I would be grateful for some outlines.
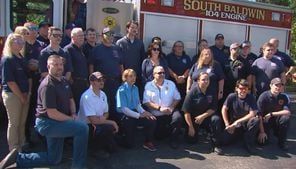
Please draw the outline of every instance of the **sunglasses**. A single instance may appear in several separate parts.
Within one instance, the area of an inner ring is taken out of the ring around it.
[[[152,48],[153,51],[160,51],[160,48]]]
[[[157,72],[156,74],[160,75],[164,75],[166,73],[164,72]]]
[[[273,84],[278,87],[284,86],[283,85],[283,83],[278,83],[280,84]]]
[[[23,35],[27,35],[27,36],[31,34],[29,32],[25,32],[21,34]]]
[[[244,91],[248,90],[248,88],[246,87],[238,87],[238,89]]]
[[[113,37],[114,35],[114,33],[110,32],[105,33],[103,34],[109,37]]]
[[[27,28],[31,31],[38,31],[39,30],[37,26],[28,26]]]
[[[63,35],[61,34],[53,34],[51,35],[55,38],[62,38]]]

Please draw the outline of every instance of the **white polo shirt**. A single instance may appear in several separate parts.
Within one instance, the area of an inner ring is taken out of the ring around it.
[[[101,90],[99,96],[95,94],[91,88],[89,88],[89,89],[85,91],[81,97],[80,102],[80,106],[78,114],[78,120],[79,120],[86,123],[90,123],[87,117],[90,116],[103,116],[104,113],[108,112],[108,105],[107,98],[106,94],[102,91]]]
[[[176,100],[181,100],[181,98],[180,94],[173,81],[167,80],[165,79],[162,86],[158,87],[154,82],[154,81],[147,82],[146,86],[145,84],[145,89],[143,99],[143,104],[148,103],[148,102],[155,103],[161,106],[162,107],[168,107]],[[165,115],[161,112],[156,110],[151,110],[151,113],[155,115],[156,116],[160,116]]]

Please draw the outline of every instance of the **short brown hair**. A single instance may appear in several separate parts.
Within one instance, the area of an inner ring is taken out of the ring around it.
[[[247,80],[245,79],[239,79],[236,83],[236,87],[239,87],[239,85],[246,87],[249,87],[249,84]]]
[[[265,48],[270,47],[274,48],[274,45],[271,43],[267,42],[262,45],[262,49],[265,50]]]
[[[48,36],[51,36],[54,30],[55,31],[61,31],[61,32],[63,31],[59,28],[52,26],[50,28],[49,26],[48,32]]]

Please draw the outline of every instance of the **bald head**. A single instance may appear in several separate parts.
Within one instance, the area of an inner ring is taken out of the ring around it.
[[[271,38],[269,41],[269,43],[274,44],[272,45],[276,48],[274,49],[278,49],[279,44],[279,40],[275,38]]]

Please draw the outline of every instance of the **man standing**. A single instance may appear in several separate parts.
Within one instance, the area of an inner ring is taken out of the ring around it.
[[[256,59],[252,66],[253,81],[253,85],[254,93],[255,94],[259,97],[261,93],[265,91],[270,89],[269,86],[271,79],[278,77],[281,78],[283,84],[287,83],[286,82],[286,79],[284,67],[283,63],[278,59],[274,57],[274,51],[275,49],[272,43],[266,43],[262,46],[263,50],[263,57]]]
[[[279,40],[275,38],[271,38],[269,41],[269,43],[273,44],[275,49],[275,54],[274,52],[275,57],[282,61],[285,67],[286,75],[287,76],[291,75],[291,73],[296,65],[295,64],[295,63],[291,57],[285,53],[281,51],[278,50],[279,44]]]
[[[48,32],[49,28],[51,25],[51,24],[45,21],[44,21],[40,23],[39,26],[39,34],[37,38],[37,40],[38,40],[44,43],[44,47],[47,47],[50,43],[50,41],[48,37]]]
[[[47,60],[50,55],[58,55],[63,57],[64,59],[64,73],[63,75],[67,78],[65,79],[70,80],[72,68],[71,62],[69,60],[69,56],[64,52],[60,46],[61,41],[63,34],[62,36],[62,31],[58,28],[54,27],[50,27],[49,30],[49,35],[50,44],[40,52],[39,63],[39,69],[41,73],[41,79],[45,78],[48,74],[47,64]]]
[[[289,109],[289,99],[286,95],[281,93],[283,86],[282,82],[280,78],[275,78],[271,80],[270,86],[270,90],[263,92],[259,97],[257,103],[259,111],[260,116],[260,123],[259,127],[260,127],[258,138],[258,142],[262,144],[266,144],[269,137],[270,139],[270,130],[273,129],[273,133],[278,137],[278,146],[283,150],[287,150],[286,143],[287,132],[288,130],[290,118],[291,113]]]
[[[240,57],[248,63],[250,67],[251,67],[251,66],[253,63],[258,57],[257,55],[252,52],[251,51],[252,45],[250,41],[245,41],[241,44],[241,48],[242,48]]]
[[[47,62],[49,74],[44,79],[41,83],[38,90],[37,116],[35,129],[42,135],[46,137],[47,143],[47,152],[32,153],[28,154],[21,153],[17,153],[16,149],[12,150],[1,163],[0,168],[4,168],[16,162],[17,164],[17,168],[31,168],[40,166],[55,165],[60,163],[62,159],[64,139],[66,137],[73,137],[73,160],[71,169],[80,169],[86,167],[87,148],[88,138],[88,126],[81,122],[75,121],[76,115],[75,105],[69,84],[63,77],[63,57],[56,55],[51,55]]]
[[[122,54],[120,48],[114,45],[113,44],[114,35],[112,31],[108,27],[103,29],[102,34],[102,44],[99,45],[95,47],[92,51],[92,53],[89,59],[89,73],[93,73],[94,71],[98,71],[104,74],[105,79],[106,79],[104,87],[104,91],[108,97],[108,101],[110,108],[110,118],[115,120],[115,113],[116,102],[115,100],[116,92],[121,82],[121,75],[123,71],[123,67]]]
[[[255,140],[255,136],[258,130],[259,120],[256,116],[257,114],[257,107],[255,98],[248,92],[249,88],[249,85],[246,79],[242,79],[236,82],[236,92],[229,95],[226,99],[222,108],[222,115],[225,126],[225,130],[222,136],[222,144],[229,144],[234,140],[242,137],[243,139],[244,145],[247,151],[251,154],[255,153],[254,145],[253,144]]]
[[[181,117],[180,112],[176,108],[181,99],[180,94],[174,82],[165,79],[165,72],[163,66],[156,66],[153,70],[153,75],[154,79],[151,81],[146,83],[144,93],[143,99],[143,103],[148,107],[148,111],[152,113],[156,117],[157,121],[155,132],[156,138],[161,139],[166,138],[164,137],[170,136],[170,145],[173,149],[178,147],[178,137],[180,133]],[[144,145],[144,148],[151,150],[155,149],[153,145]]]
[[[220,134],[222,130],[221,125],[221,121],[220,117],[216,114],[217,104],[217,98],[216,94],[213,89],[208,88],[210,81],[208,73],[202,71],[198,76],[197,81],[198,85],[195,87],[186,95],[182,109],[184,113],[185,120],[188,126],[186,136],[188,142],[192,143],[196,143],[198,140],[198,131],[199,127],[203,127],[210,132],[212,146],[214,151],[219,155],[223,154],[222,150],[219,147],[219,139],[218,135]]]
[[[82,47],[83,52],[85,57],[87,58],[85,59],[89,59],[92,49],[97,45],[97,34],[95,29],[93,28],[88,28],[85,32],[85,40],[86,40]]]
[[[92,151],[97,151],[97,147],[105,148],[107,153],[111,153],[116,150],[116,146],[114,138],[114,134],[118,132],[118,126],[115,121],[109,120],[108,117],[109,116],[108,109],[107,96],[102,90],[104,86],[104,79],[103,75],[99,72],[93,72],[89,77],[90,87],[83,94],[80,100],[80,107],[78,115],[78,119],[84,123],[88,124],[89,128],[90,143]]]
[[[124,69],[132,69],[136,71],[137,76],[137,80],[136,85],[141,88],[141,67],[142,63],[146,56],[143,41],[137,38],[138,32],[138,22],[134,21],[130,21],[126,23],[126,28],[127,34],[123,38],[119,39],[116,43],[121,49],[123,53],[123,65]]]
[[[211,49],[213,53],[214,59],[215,60],[220,63],[222,67],[224,72],[225,72],[225,65],[227,64],[229,55],[230,55],[230,50],[228,46],[225,46],[224,41],[224,35],[219,33],[215,37],[215,45],[211,46],[210,49]]]
[[[70,61],[72,65],[71,82],[71,86],[74,98],[76,105],[76,109],[79,110],[79,104],[80,98],[82,94],[88,87],[88,72],[87,61],[82,51],[82,46],[84,42],[84,33],[82,29],[83,28],[74,28],[71,33],[71,43],[64,47],[64,51],[69,57],[69,61]]]

